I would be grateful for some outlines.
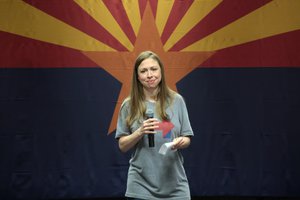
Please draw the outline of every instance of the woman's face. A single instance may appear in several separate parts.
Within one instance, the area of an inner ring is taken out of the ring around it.
[[[145,89],[156,89],[161,80],[161,69],[157,61],[151,58],[148,58],[141,62],[141,63],[138,68],[138,79]]]

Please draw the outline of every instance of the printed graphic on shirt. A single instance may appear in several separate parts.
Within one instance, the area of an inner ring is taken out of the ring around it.
[[[172,122],[167,121],[163,121],[159,123],[158,126],[160,127],[157,129],[162,131],[162,134],[163,138],[167,138],[170,139],[171,137],[171,132],[172,132],[171,130],[173,129],[174,125]]]

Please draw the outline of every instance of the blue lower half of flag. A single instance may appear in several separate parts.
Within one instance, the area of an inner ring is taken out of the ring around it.
[[[0,69],[0,199],[19,198],[49,198],[123,197],[126,187],[128,164],[132,152],[122,154],[113,135],[106,135],[108,130],[121,87],[120,83],[102,69],[94,68],[88,69]],[[299,196],[300,174],[300,159],[299,155],[300,135],[299,115],[300,111],[300,68],[265,68],[248,68],[196,69],[177,84],[178,92],[185,98],[194,135],[190,147],[182,151],[185,159],[184,165],[189,181],[192,196],[219,196],[223,195],[240,196]]]

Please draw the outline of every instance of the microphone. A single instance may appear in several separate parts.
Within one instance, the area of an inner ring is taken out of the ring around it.
[[[155,146],[154,141],[154,134],[148,134],[148,139],[149,147],[153,147]],[[146,111],[146,117],[147,119],[155,117],[154,116],[154,115],[153,111],[149,109],[149,110]],[[153,131],[152,129],[149,131]]]

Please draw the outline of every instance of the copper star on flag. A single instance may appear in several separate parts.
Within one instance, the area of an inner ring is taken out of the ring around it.
[[[112,133],[115,129],[119,110],[123,100],[129,95],[131,80],[135,59],[140,52],[146,50],[151,50],[159,55],[164,64],[167,82],[172,89],[176,90],[176,83],[196,68],[213,54],[213,52],[168,52],[164,51],[162,42],[161,41],[150,6],[147,4],[143,17],[140,29],[132,52],[82,52],[88,57],[104,69],[122,83],[122,86],[116,105],[111,122],[108,133]]]

